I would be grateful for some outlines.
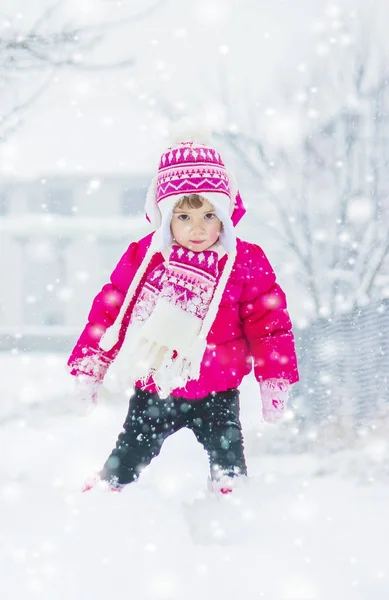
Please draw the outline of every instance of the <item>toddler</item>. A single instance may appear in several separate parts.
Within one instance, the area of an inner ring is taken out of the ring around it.
[[[261,247],[235,237],[235,226],[246,212],[241,197],[219,153],[210,145],[186,139],[168,148],[161,156],[157,173],[149,189],[146,200],[146,214],[154,229],[153,233],[131,244],[118,263],[108,282],[95,298],[85,327],[68,361],[70,372],[76,377],[79,398],[96,400],[98,388],[102,383],[110,390],[127,390],[130,397],[128,413],[115,446],[98,476],[84,488],[89,489],[100,482],[115,491],[136,480],[141,472],[160,451],[164,441],[172,434],[184,427],[190,428],[207,453],[210,465],[210,487],[225,492],[231,491],[236,477],[248,475],[239,412],[239,387],[242,380],[253,369],[259,385],[264,419],[269,422],[277,422],[284,415],[289,385],[299,380],[293,335],[284,292],[276,282],[274,272]]]

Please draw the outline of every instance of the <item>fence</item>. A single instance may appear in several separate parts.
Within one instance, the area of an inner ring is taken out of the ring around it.
[[[349,419],[355,427],[371,416],[376,416],[389,407],[389,300],[358,309],[353,314],[343,315],[331,320],[318,320],[305,329],[296,331],[301,382],[296,387],[296,409],[303,421],[320,424],[343,417]]]

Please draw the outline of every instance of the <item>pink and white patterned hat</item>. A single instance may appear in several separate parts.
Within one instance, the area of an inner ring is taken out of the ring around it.
[[[232,177],[227,171],[224,163],[219,153],[214,149],[206,144],[193,141],[184,141],[167,149],[160,158],[157,175],[153,180],[148,192],[146,203],[146,215],[148,219],[156,229],[160,228],[160,245],[161,249],[171,242],[170,223],[174,207],[183,195],[198,194],[206,197],[213,206],[218,217],[223,223],[223,232],[220,239],[227,252],[235,246],[235,237],[234,226],[246,212]]]

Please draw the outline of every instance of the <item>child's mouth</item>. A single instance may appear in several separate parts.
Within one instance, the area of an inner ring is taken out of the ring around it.
[[[202,244],[207,240],[191,240],[190,243],[197,244]]]

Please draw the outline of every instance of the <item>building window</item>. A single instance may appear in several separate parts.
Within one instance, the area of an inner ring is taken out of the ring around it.
[[[36,214],[37,213],[46,213],[47,211],[46,194],[47,192],[44,186],[35,184],[32,184],[26,191],[28,194],[28,212]]]
[[[72,189],[56,187],[46,189],[42,187],[39,188],[35,187],[31,191],[28,203],[29,212],[34,213],[48,213],[66,216],[71,216],[74,214],[72,209],[73,203],[73,194]]]
[[[63,279],[63,258],[61,254],[62,248],[49,239],[36,239],[32,241],[26,240],[24,244],[23,277],[23,295],[25,306],[23,324],[31,326],[47,326],[64,324],[64,305],[59,295],[60,291],[66,283]]]
[[[48,190],[47,199],[47,211],[50,213],[56,214],[64,216],[70,216],[74,214],[72,210],[73,204],[73,194],[71,189],[67,188],[54,188]]]

